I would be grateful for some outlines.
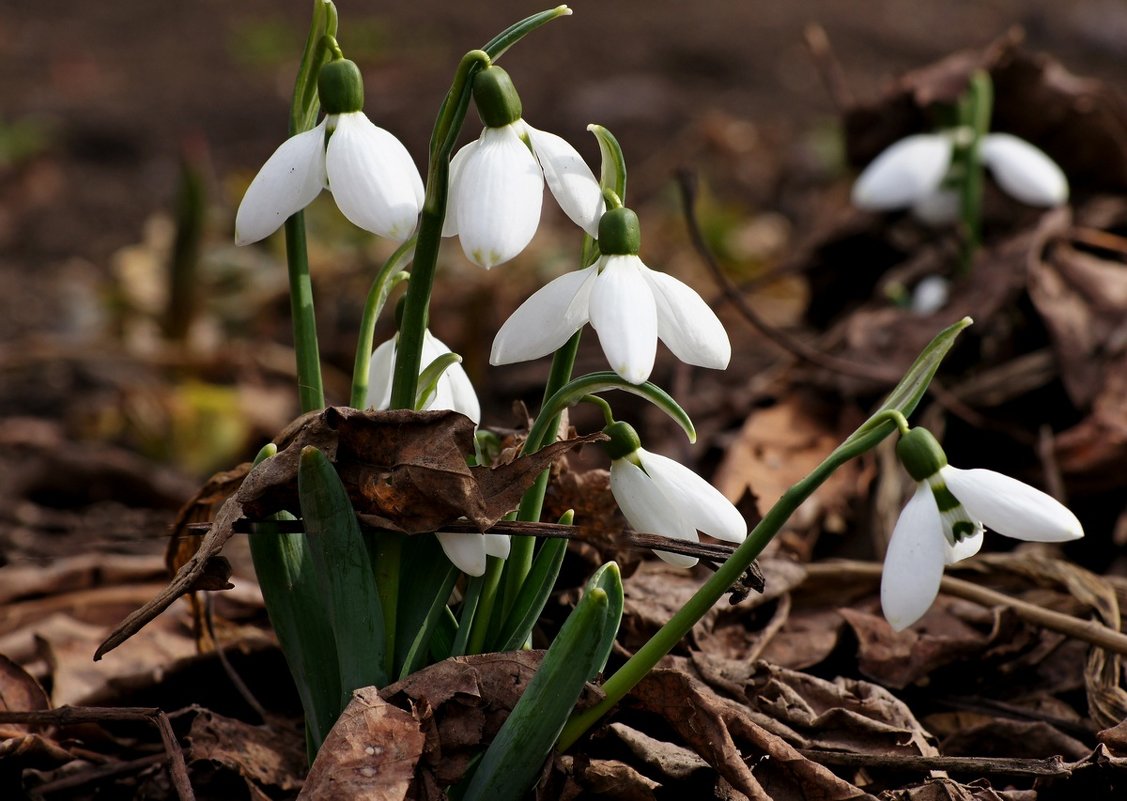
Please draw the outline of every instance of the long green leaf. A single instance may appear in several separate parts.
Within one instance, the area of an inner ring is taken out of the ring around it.
[[[567,539],[548,539],[541,547],[506,619],[493,650],[502,652],[520,649],[528,639],[554,588],[567,548]]]
[[[323,596],[327,601],[341,677],[342,707],[354,689],[367,686],[386,686],[388,677],[384,669],[385,634],[382,610],[365,543],[347,493],[334,467],[325,455],[315,447],[307,446],[301,452],[298,475],[298,494],[306,533]]]

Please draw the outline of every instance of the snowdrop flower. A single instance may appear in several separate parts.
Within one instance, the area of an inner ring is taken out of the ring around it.
[[[957,219],[960,203],[958,194],[943,185],[952,162],[955,132],[911,135],[891,145],[863,170],[852,188],[852,201],[857,207],[867,210],[882,211],[908,207],[923,221],[935,225],[952,222]],[[1014,198],[1027,205],[1053,207],[1064,203],[1068,197],[1067,179],[1059,166],[1042,151],[1031,144],[1011,134],[991,133],[982,137],[980,154],[983,165],[989,169],[998,185]]]
[[[589,167],[575,149],[559,136],[535,129],[523,121],[520,100],[506,71],[493,65],[476,74],[472,93],[485,127],[479,139],[463,147],[451,160],[449,197],[443,236],[458,235],[465,255],[472,262],[487,269],[512,259],[530,243],[539,223],[545,182],[567,216],[594,237],[604,206],[601,189]]]
[[[507,559],[510,548],[510,541],[508,535],[437,532],[436,537],[450,561],[463,572],[472,576],[483,576],[487,566],[487,555]],[[422,408],[435,410],[450,409],[462,413],[476,423],[480,422],[480,405],[474,389],[461,365],[456,363],[449,366],[438,380],[435,392]],[[370,360],[368,398],[368,408],[385,409],[389,406],[395,362],[396,346],[393,338],[376,347]],[[425,329],[420,363],[423,369],[436,359],[451,352],[444,343]]]
[[[612,369],[625,380],[637,384],[647,381],[654,363],[657,339],[661,339],[682,362],[715,369],[726,369],[732,350],[725,329],[712,310],[695,291],[671,276],[650,269],[639,259],[640,231],[636,214],[627,207],[607,211],[600,220],[598,241],[602,256],[590,267],[560,276],[532,295],[502,326],[495,338],[490,357],[491,364],[498,365],[534,359],[554,352],[588,321],[593,326]]]
[[[688,468],[666,457],[642,449],[636,431],[624,422],[613,422],[603,430],[612,438],[605,446],[611,458],[610,479],[612,494],[630,525],[638,531],[699,543],[698,530],[727,542],[740,543],[746,538],[747,527],[743,517],[727,498]],[[655,554],[671,565],[688,568],[697,564],[697,558],[655,549]]]
[[[1008,537],[1037,542],[1063,542],[1083,537],[1083,530],[1075,515],[1048,494],[1007,476],[985,469],[961,470],[948,465],[942,449],[927,429],[915,428],[902,435],[896,453],[919,487],[902,512],[893,532],[885,559],[881,588],[881,601],[884,614],[894,630],[901,631],[923,616],[937,596],[945,566],[977,554],[982,543],[984,526]]]
[[[236,216],[236,245],[244,245],[259,241],[277,230],[287,218],[309,205],[325,187],[331,191],[338,207],[349,221],[366,230],[400,242],[408,238],[416,226],[424,195],[423,185],[417,169],[407,150],[392,134],[372,123],[362,111],[363,89],[360,73],[354,62],[340,58],[323,66],[318,77],[319,98],[327,116],[315,128],[291,137],[279,147],[258,172],[243,197]]]
[[[449,366],[438,380],[434,393],[423,406],[423,410],[437,410],[450,409],[461,413],[473,420],[475,424],[480,423],[480,405],[474,389],[465,371],[459,362]],[[396,353],[396,340],[394,338],[384,342],[375,349],[370,360],[367,404],[370,409],[389,409]],[[435,360],[451,352],[450,348],[429,332],[425,329],[419,366],[424,369]]]

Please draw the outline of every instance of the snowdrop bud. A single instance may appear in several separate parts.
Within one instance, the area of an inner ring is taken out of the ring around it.
[[[317,80],[319,100],[326,114],[333,115],[357,112],[363,108],[364,100],[363,80],[358,67],[353,61],[346,59],[338,59],[327,63],[320,69]]]
[[[635,255],[639,254],[641,238],[639,218],[630,208],[621,207],[605,212],[600,219],[598,229],[599,250],[604,255]]]
[[[500,67],[490,66],[477,73],[473,85],[473,95],[481,120],[487,128],[503,128],[522,118],[522,105],[518,94],[508,73]]]
[[[908,473],[917,482],[925,481],[935,475],[948,464],[946,456],[938,442],[928,430],[920,427],[915,427],[900,437],[896,447],[897,456]]]
[[[635,429],[626,422],[617,421],[607,425],[602,432],[611,438],[608,442],[602,444],[610,459],[615,460],[627,457],[636,452],[641,446],[640,439]]]

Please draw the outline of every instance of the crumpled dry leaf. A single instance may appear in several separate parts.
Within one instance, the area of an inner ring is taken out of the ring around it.
[[[980,757],[1003,756],[1015,758],[1046,758],[1054,756],[1061,756],[1069,760],[1083,759],[1090,753],[1090,749],[1078,740],[1063,733],[1053,726],[1043,721],[1023,721],[996,717],[973,726],[965,727],[943,739],[939,749],[945,756],[973,756]]]
[[[798,747],[884,755],[907,754],[933,756],[939,753],[931,741],[932,737],[920,724],[906,705],[882,687],[864,681],[842,678],[829,681],[759,661],[747,687],[747,698],[752,707],[785,725],[787,731],[773,730]]]
[[[311,768],[298,798],[310,801],[337,801],[345,798],[351,801],[404,801],[414,780],[416,767],[423,753],[426,739],[417,718],[382,699],[376,688],[362,688],[353,692],[353,697],[326,738]]]
[[[552,461],[571,448],[606,438],[602,433],[550,444],[537,452],[497,467],[467,467],[465,459],[473,450],[473,422],[455,411],[362,411],[345,407],[331,407],[304,415],[278,436],[278,454],[253,468],[234,493],[223,504],[197,551],[157,597],[127,617],[95,652],[95,661],[119,645],[182,595],[191,590],[234,531],[235,523],[242,518],[260,519],[279,511],[298,508],[296,493],[297,466],[302,448],[316,446],[335,464],[361,520],[375,526],[408,533],[431,532],[464,516],[484,531],[517,505],[523,492]]]
[[[873,797],[838,777],[827,768],[807,759],[782,739],[752,721],[744,707],[736,702],[722,698],[702,683],[679,670],[657,669],[646,676],[628,696],[628,702],[646,711],[659,715],[680,737],[738,790],[754,801],[786,801],[816,798],[825,801],[844,801],[848,799],[869,799]]]
[[[571,801],[578,798],[613,798],[617,801],[654,801],[657,797],[654,791],[661,787],[660,783],[643,775],[629,765],[620,761],[590,758],[584,755],[563,755],[556,758],[555,768],[564,774],[563,786],[550,788],[536,797],[545,801]]]
[[[0,710],[6,711],[25,712],[48,709],[50,705],[47,695],[38,682],[19,665],[0,653]],[[27,735],[30,730],[26,725],[5,723],[0,725],[0,740]]]
[[[194,777],[200,771],[201,763],[207,762],[236,774],[247,784],[248,789],[290,792],[301,787],[305,768],[305,743],[301,727],[283,727],[278,720],[270,726],[257,726],[207,710],[201,710],[193,717],[188,737],[190,745],[185,756]],[[198,780],[194,782],[198,790],[200,785]]]
[[[644,732],[616,721],[607,727],[608,731],[615,736],[639,759],[649,767],[668,779],[684,780],[703,769],[708,769],[708,763],[692,751],[680,745],[660,740],[650,736]]]

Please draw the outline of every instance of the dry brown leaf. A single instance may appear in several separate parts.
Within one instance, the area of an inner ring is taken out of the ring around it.
[[[301,787],[305,769],[305,741],[300,727],[282,727],[280,723],[270,726],[254,726],[236,719],[225,717],[209,710],[202,710],[193,718],[188,737],[190,745],[185,755],[194,773],[200,762],[211,762],[237,774],[251,787],[259,789],[269,788],[275,791],[290,792]]]
[[[720,697],[702,683],[677,670],[657,669],[648,674],[634,689],[629,697],[631,703],[660,716],[684,741],[738,790],[754,801],[782,801],[819,799],[823,801],[841,801],[873,797],[836,776],[832,771],[807,759],[782,739],[752,721],[746,709],[738,703]]]
[[[581,755],[572,757],[566,755],[557,758],[557,768],[566,774],[565,786],[557,792],[552,788],[552,795],[541,795],[537,798],[560,800],[580,798],[612,798],[616,801],[656,801],[655,791],[662,786],[621,761],[591,758]]]
[[[652,769],[668,779],[681,780],[687,779],[702,769],[708,769],[708,763],[692,751],[682,746],[657,739],[635,728],[617,722],[611,724],[606,728],[614,735],[630,750],[632,754]]]
[[[38,682],[19,665],[0,653],[0,711],[26,712],[49,709],[50,705],[48,697]],[[0,724],[0,740],[15,737],[21,737],[30,731],[26,725],[12,724]]]
[[[1084,759],[1091,750],[1078,740],[1063,733],[1053,726],[1042,721],[1022,721],[996,717],[976,725],[964,728],[945,738],[940,745],[941,752],[947,756],[960,756],[1028,758],[1033,759],[1061,756],[1068,760]]]
[[[416,766],[422,756],[426,738],[414,716],[383,700],[375,688],[363,688],[354,692],[351,700],[323,743],[297,798],[309,801],[404,801],[414,780]]]

